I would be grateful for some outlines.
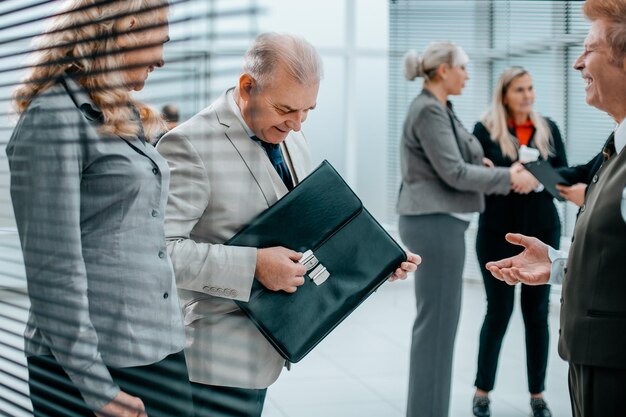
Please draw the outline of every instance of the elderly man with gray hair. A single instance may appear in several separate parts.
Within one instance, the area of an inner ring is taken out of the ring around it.
[[[156,147],[167,160],[171,169],[170,195],[165,216],[165,231],[185,318],[187,341],[185,353],[194,392],[195,416],[260,416],[267,389],[278,377],[286,362],[232,300],[248,301],[254,279],[270,290],[294,293],[304,282],[305,267],[297,262],[303,254],[284,247],[261,248],[224,246],[224,242],[289,191],[311,171],[308,144],[300,130],[309,112],[315,108],[322,72],[322,61],[314,46],[294,35],[267,33],[259,36],[245,54],[243,69],[236,86],[224,92],[213,104],[165,135]],[[394,278],[405,278],[406,272],[415,270],[419,258],[411,254],[408,260],[395,271]]]

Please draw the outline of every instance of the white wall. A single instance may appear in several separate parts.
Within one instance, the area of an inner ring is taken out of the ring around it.
[[[267,10],[259,17],[259,31],[291,32],[304,37],[317,47],[323,58],[325,66],[325,77],[321,84],[317,107],[310,115],[303,127],[303,131],[309,140],[315,165],[327,158],[353,187],[366,206],[380,221],[384,220],[386,192],[387,152],[387,78],[388,6],[387,1],[375,0],[319,0],[314,2],[303,0],[259,0],[259,5]]]

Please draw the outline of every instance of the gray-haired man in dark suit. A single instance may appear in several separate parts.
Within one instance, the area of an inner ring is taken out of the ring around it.
[[[626,403],[623,398],[626,387],[626,264],[626,142],[626,22],[626,2],[611,0],[587,0],[583,10],[592,23],[582,53],[574,64],[586,83],[586,102],[608,113],[618,124],[604,148],[604,162],[591,181],[575,227],[569,255],[556,251],[535,238],[514,234],[507,235],[507,241],[526,247],[520,255],[495,262],[487,263],[487,267],[495,277],[513,285],[520,282],[532,285],[563,283],[559,353],[569,364],[569,383],[573,414],[577,417],[626,415]]]

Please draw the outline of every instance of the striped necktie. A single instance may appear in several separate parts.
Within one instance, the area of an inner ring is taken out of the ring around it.
[[[255,136],[253,136],[252,139],[260,143],[266,152],[270,161],[281,179],[289,191],[293,189],[293,182],[288,168],[283,158],[280,146],[279,144],[274,144],[266,142],[262,140]]]
[[[604,159],[604,161],[606,161],[612,157],[616,152],[615,141],[615,133],[613,132],[609,137],[602,151]]]

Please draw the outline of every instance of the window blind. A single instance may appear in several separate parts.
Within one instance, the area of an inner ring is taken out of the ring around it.
[[[390,0],[389,5],[389,96],[387,218],[388,224],[396,224],[395,203],[400,182],[399,163],[399,144],[402,126],[409,104],[421,89],[421,81],[407,82],[403,76],[403,54],[412,48],[421,54],[429,43],[436,40],[451,40],[463,48],[470,57],[468,68],[470,78],[462,95],[450,98],[458,115],[470,132],[490,103],[492,90],[502,70],[513,65],[524,66],[532,75],[536,92],[535,110],[556,122],[564,139],[569,165],[585,163],[599,152],[614,124],[606,114],[586,104],[583,80],[572,67],[574,60],[582,51],[583,42],[590,25],[582,13],[582,1],[468,0],[442,0],[435,2],[424,0]],[[578,209],[572,203],[557,203],[563,224],[563,244],[568,245]],[[480,277],[473,251],[476,225],[474,221],[467,234],[466,276]]]
[[[63,1],[8,0],[0,2],[0,389],[0,416],[32,416],[31,405],[28,396],[27,373],[25,366],[23,333],[30,305],[25,294],[26,287],[23,260],[9,193],[10,177],[5,148],[18,119],[11,106],[11,95],[28,67],[27,57],[34,50],[33,39],[42,32],[50,18],[59,11]],[[260,11],[255,0],[171,0],[169,13],[170,41],[165,47],[165,66],[152,73],[143,91],[136,94],[136,98],[158,110],[168,103],[178,107],[181,122],[195,114],[214,100],[226,85],[230,85],[239,74],[243,53],[257,34],[257,22]],[[125,0],[100,0],[106,2]]]

